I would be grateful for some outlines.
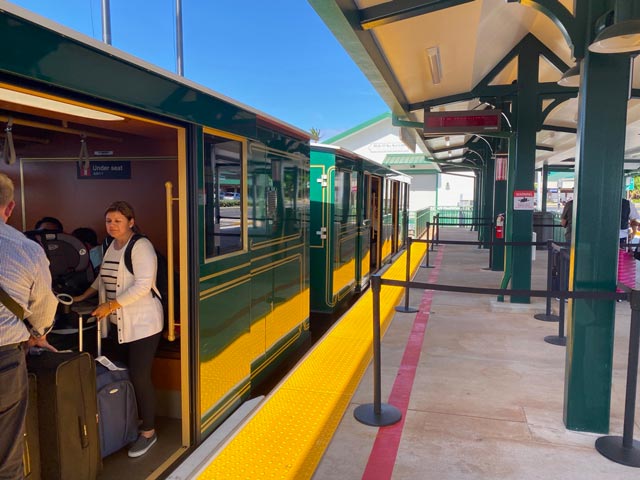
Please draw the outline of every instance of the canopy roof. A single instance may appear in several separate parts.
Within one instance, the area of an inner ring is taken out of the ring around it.
[[[536,169],[544,164],[570,166],[574,165],[578,108],[577,88],[560,87],[556,83],[566,69],[575,65],[574,53],[566,35],[549,17],[530,5],[554,5],[555,13],[566,18],[573,16],[574,0],[539,0],[533,1],[501,0],[308,0],[372,83],[397,118],[411,122],[424,122],[424,108],[440,111],[488,109],[493,98],[507,98],[517,90],[518,59],[522,52],[539,51],[540,64],[538,83],[543,94],[542,109],[545,115],[537,135]],[[640,165],[640,98],[640,65],[637,61],[634,68],[633,97],[628,104],[625,164],[628,169]],[[456,135],[422,138],[420,128],[415,128],[416,141],[438,160],[446,160],[466,152],[473,137],[469,135]],[[440,80],[433,77],[429,62],[440,63]]]

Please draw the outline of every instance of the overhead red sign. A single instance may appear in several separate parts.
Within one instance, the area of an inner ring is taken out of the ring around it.
[[[483,133],[499,131],[501,128],[501,110],[461,111],[436,112],[424,110],[424,135],[458,134]]]

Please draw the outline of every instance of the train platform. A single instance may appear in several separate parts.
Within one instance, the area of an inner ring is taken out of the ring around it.
[[[401,409],[404,419],[397,425],[381,428],[368,427],[353,419],[353,410],[360,404],[373,402],[372,369],[366,372],[314,476],[313,480],[346,479],[436,479],[440,480],[483,479],[630,479],[638,477],[638,470],[611,462],[595,451],[594,442],[600,435],[566,430],[563,421],[565,348],[543,342],[544,336],[557,334],[558,324],[534,319],[533,315],[545,311],[544,299],[532,298],[529,305],[498,304],[494,297],[444,292],[411,291],[411,305],[421,308],[418,314],[397,313],[382,342],[382,400]],[[484,270],[487,265],[487,251],[463,245],[438,246],[433,269],[419,269],[415,281],[481,287],[498,287],[503,273]],[[610,429],[611,435],[622,435],[630,313],[629,303],[617,303],[614,366]],[[533,264],[532,289],[546,289],[546,251],[538,250]],[[476,234],[460,228],[443,228],[442,240],[474,240]]]
[[[373,402],[373,374],[371,366],[372,309],[370,292],[366,293],[216,451],[202,460],[191,476],[169,478],[238,479],[412,479],[637,479],[638,470],[611,462],[596,451],[593,444],[600,435],[566,430],[563,423],[563,403],[565,348],[544,342],[544,336],[557,334],[558,324],[534,319],[533,314],[544,312],[544,300],[533,298],[531,305],[500,303],[492,296],[412,290],[409,303],[419,309],[418,313],[395,313],[392,308],[403,301],[402,289],[382,285],[381,316],[383,320],[381,400],[400,409],[403,418],[395,425],[380,428],[363,425],[353,417],[356,406]],[[412,266],[416,281],[479,287],[498,287],[503,273],[486,270],[489,252],[469,245],[441,245],[431,255],[431,269],[417,265],[425,244],[412,245]],[[610,433],[622,435],[630,310],[628,302],[617,303],[615,349]],[[533,264],[532,289],[544,290],[546,286],[546,251],[538,250]],[[454,227],[442,229],[441,240],[475,240],[477,233]],[[404,254],[383,275],[404,280],[405,261]]]

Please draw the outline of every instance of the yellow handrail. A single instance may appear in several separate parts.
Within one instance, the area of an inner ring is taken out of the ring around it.
[[[168,341],[175,341],[175,324],[174,305],[175,301],[174,296],[174,275],[173,252],[173,220],[172,207],[173,195],[172,191],[173,185],[168,180],[165,184],[167,236],[167,295],[168,335]]]

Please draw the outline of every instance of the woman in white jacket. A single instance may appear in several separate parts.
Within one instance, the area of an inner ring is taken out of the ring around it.
[[[105,213],[106,231],[113,239],[105,253],[99,275],[91,286],[82,295],[75,297],[73,301],[81,301],[99,292],[99,305],[92,313],[107,327],[108,337],[105,347],[109,355],[127,364],[138,404],[138,411],[142,421],[139,437],[131,446],[128,453],[130,457],[137,457],[146,453],[157,440],[154,424],[155,420],[155,392],[151,379],[151,368],[163,327],[163,315],[161,302],[154,293],[157,264],[157,258],[153,245],[146,237],[137,238],[131,250],[132,272],[125,266],[125,252],[129,243],[136,232],[134,209],[126,202],[118,201],[110,205]]]

